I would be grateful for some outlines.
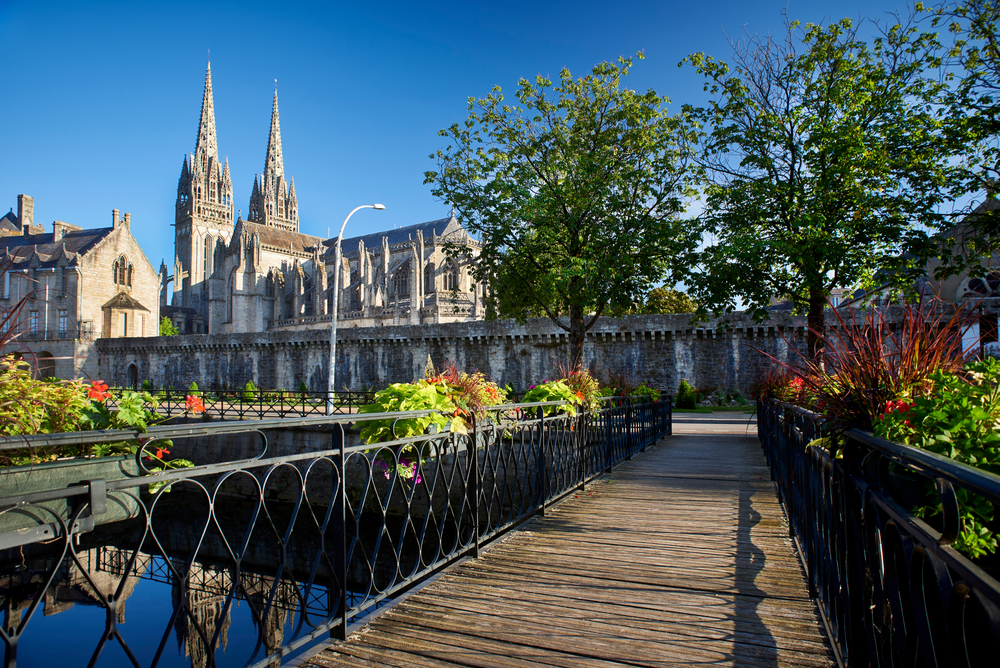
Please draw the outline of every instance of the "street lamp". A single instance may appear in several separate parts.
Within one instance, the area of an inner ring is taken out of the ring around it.
[[[379,210],[385,210],[384,204],[359,205],[349,213],[342,225],[336,241],[334,269],[334,282],[332,296],[332,318],[331,329],[328,386],[327,415],[332,414],[334,410],[336,344],[337,330],[337,317],[339,297],[339,279],[341,268],[341,244],[344,230],[348,221],[354,213],[361,209],[368,208]]]

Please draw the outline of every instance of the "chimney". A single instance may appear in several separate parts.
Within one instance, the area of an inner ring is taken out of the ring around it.
[[[26,230],[25,235],[30,234],[30,227],[33,223],[33,197],[19,193],[18,198],[18,220],[22,230]]]
[[[119,219],[119,210],[117,209],[113,209],[113,227],[116,228],[118,227],[120,222]]]
[[[124,215],[124,224],[125,228],[130,230],[130,226],[131,214],[127,212]]]
[[[53,221],[53,243],[58,243],[65,235],[67,231],[65,225],[62,221]]]

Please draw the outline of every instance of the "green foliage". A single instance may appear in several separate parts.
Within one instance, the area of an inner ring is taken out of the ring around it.
[[[1000,421],[1000,360],[989,358],[969,363],[963,373],[951,373],[939,370],[930,375],[934,386],[927,395],[887,403],[884,414],[875,420],[874,433],[884,438],[922,448],[1000,476],[1000,432],[995,428]],[[961,509],[963,527],[955,548],[972,557],[979,557],[996,552],[997,537],[985,524],[994,521],[994,506],[985,499],[963,489],[956,489]],[[933,515],[941,512],[941,503],[937,502],[917,509],[919,515]],[[932,484],[928,484],[928,497],[938,499]]]
[[[299,392],[302,394],[307,394],[309,393],[309,389],[305,382],[303,380],[300,384],[299,388]]]
[[[944,86],[932,66],[939,47],[936,37],[908,25],[891,26],[867,42],[848,18],[826,26],[789,24],[784,40],[754,36],[735,45],[732,66],[699,52],[686,59],[706,78],[705,88],[716,97],[706,108],[686,108],[707,130],[698,159],[706,177],[703,229],[716,240],[704,252],[694,284],[697,300],[712,310],[734,309],[740,299],[759,317],[765,317],[772,296],[786,296],[809,316],[808,348],[814,357],[823,327],[823,313],[831,288],[857,285],[873,287],[887,280],[909,288],[937,247],[930,233],[943,227],[938,207],[956,184],[951,164],[954,150],[942,132],[948,121],[934,112]]]
[[[396,420],[367,421],[362,423],[360,437],[366,443],[370,444],[393,439],[393,423],[395,423],[395,437],[401,438],[428,433],[428,429],[433,425],[440,431],[450,428],[453,432],[466,433],[464,421],[450,419],[443,413],[455,411],[455,402],[449,396],[448,387],[421,380],[413,383],[401,383],[393,384],[375,394],[374,403],[361,407],[358,412],[362,414],[375,413],[433,410],[438,412],[422,417],[407,418]]]
[[[679,219],[689,190],[685,148],[689,131],[680,117],[667,115],[667,100],[653,91],[637,92],[622,85],[633,61],[623,57],[616,63],[600,63],[587,76],[577,79],[565,68],[556,84],[544,77],[520,80],[514,105],[506,101],[499,86],[484,98],[469,98],[469,118],[438,133],[450,143],[431,157],[438,159],[439,169],[425,174],[434,195],[451,202],[461,223],[483,243],[474,267],[475,277],[492,285],[487,297],[490,317],[526,318],[544,314],[569,333],[573,368],[581,369],[584,334],[606,309],[627,309],[667,274],[674,278],[685,273],[698,239],[697,231]],[[457,242],[448,251],[456,257],[468,251]]]
[[[698,400],[698,393],[686,380],[682,380],[679,385],[675,401],[675,408],[682,409],[691,409],[695,408]]]
[[[200,395],[199,388],[197,382],[192,381],[188,389],[187,394],[192,396],[199,397]]]
[[[9,436],[42,433],[52,433],[79,430],[81,417],[90,405],[84,385],[79,381],[44,382],[34,379],[30,365],[11,356],[0,359],[0,434]]]
[[[564,412],[572,416],[577,416],[577,407],[584,405],[584,395],[570,387],[564,379],[563,380],[551,381],[531,386],[522,398],[522,402],[527,403],[538,402],[559,401],[566,402],[559,406],[552,406],[542,407],[543,415],[548,416],[557,411]]]
[[[374,403],[360,408],[358,413],[369,413],[432,410],[440,412],[424,417],[408,418],[395,421],[396,437],[400,438],[428,433],[432,429],[439,432],[446,428],[455,433],[468,433],[471,418],[474,414],[480,420],[492,419],[485,409],[505,403],[507,393],[479,372],[470,373],[459,372],[454,364],[448,364],[442,373],[412,383],[391,385],[375,394]],[[370,444],[392,439],[393,420],[367,421],[362,424],[361,439]]]
[[[698,308],[698,303],[686,293],[666,287],[660,287],[652,290],[647,296],[646,301],[641,310],[642,314],[663,314],[694,313]]]
[[[1000,0],[963,0],[959,2],[946,2],[931,11],[933,27],[945,27],[950,40],[941,64],[951,83],[944,97],[949,122],[946,126],[950,140],[962,150],[962,159],[953,163],[961,179],[961,188],[956,189],[955,198],[960,199],[962,194],[970,195],[973,203],[982,202],[982,192],[994,191],[1000,174]],[[943,250],[974,251],[964,258],[972,266],[978,265],[982,256],[989,256],[996,246],[999,208],[979,210],[971,223],[987,234],[964,240],[971,248],[958,243]]]
[[[243,395],[243,400],[248,403],[252,403],[257,401],[258,393],[257,389],[252,380],[248,380],[244,388]]]
[[[168,317],[163,316],[159,324],[159,336],[174,336],[180,333],[173,323]]]
[[[657,390],[644,384],[642,384],[633,389],[629,394],[629,396],[647,397],[654,401],[659,401],[660,399],[661,393]]]

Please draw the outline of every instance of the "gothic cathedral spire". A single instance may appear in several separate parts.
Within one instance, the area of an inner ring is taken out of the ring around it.
[[[277,91],[275,91],[273,102],[271,124],[263,175],[258,179],[255,175],[255,181],[250,200],[248,219],[253,222],[297,232],[299,231],[297,201],[293,184],[285,180],[280,131]]]
[[[175,218],[175,257],[173,305],[197,308],[200,312],[207,310],[208,281],[214,269],[213,260],[216,246],[228,244],[234,230],[232,184],[228,161],[220,162],[217,141],[210,63],[207,68],[197,139],[194,153],[185,157],[178,183]]]
[[[210,62],[207,67],[201,114],[195,152],[195,162],[200,169],[204,169],[209,158],[218,160],[218,152],[213,99]]]
[[[269,183],[279,178],[282,178],[284,173],[280,131],[277,90],[274,94],[270,131],[264,171],[264,180]]]

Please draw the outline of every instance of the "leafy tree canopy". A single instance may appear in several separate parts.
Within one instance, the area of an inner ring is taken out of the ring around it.
[[[702,222],[710,240],[695,282],[695,297],[710,309],[733,309],[739,297],[761,318],[773,296],[786,296],[808,313],[810,354],[817,356],[828,293],[835,287],[870,286],[887,279],[908,286],[936,248],[931,233],[942,225],[938,207],[957,185],[948,163],[950,148],[941,130],[949,123],[935,108],[945,84],[931,72],[939,45],[935,36],[909,25],[877,26],[879,37],[866,42],[848,18],[826,26],[787,24],[784,38],[749,36],[733,44],[732,66],[699,52],[685,59],[706,77],[705,89],[715,96],[706,107],[687,110],[706,128],[698,161],[706,177]]]
[[[159,326],[159,336],[171,336],[178,335],[179,331],[168,317],[165,316],[161,318]]]
[[[585,77],[575,78],[564,68],[557,83],[541,76],[519,82],[515,104],[506,101],[499,86],[484,98],[469,98],[467,120],[439,132],[449,144],[434,154],[439,169],[425,174],[435,196],[451,202],[461,223],[483,243],[475,270],[477,279],[488,281],[490,317],[526,318],[544,313],[570,334],[573,367],[581,368],[584,334],[605,310],[628,308],[665,277],[675,278],[685,273],[698,233],[679,218],[689,191],[686,147],[689,129],[680,117],[667,115],[667,100],[651,90],[641,93],[622,86],[633,61],[623,57],[615,63],[600,63]]]

